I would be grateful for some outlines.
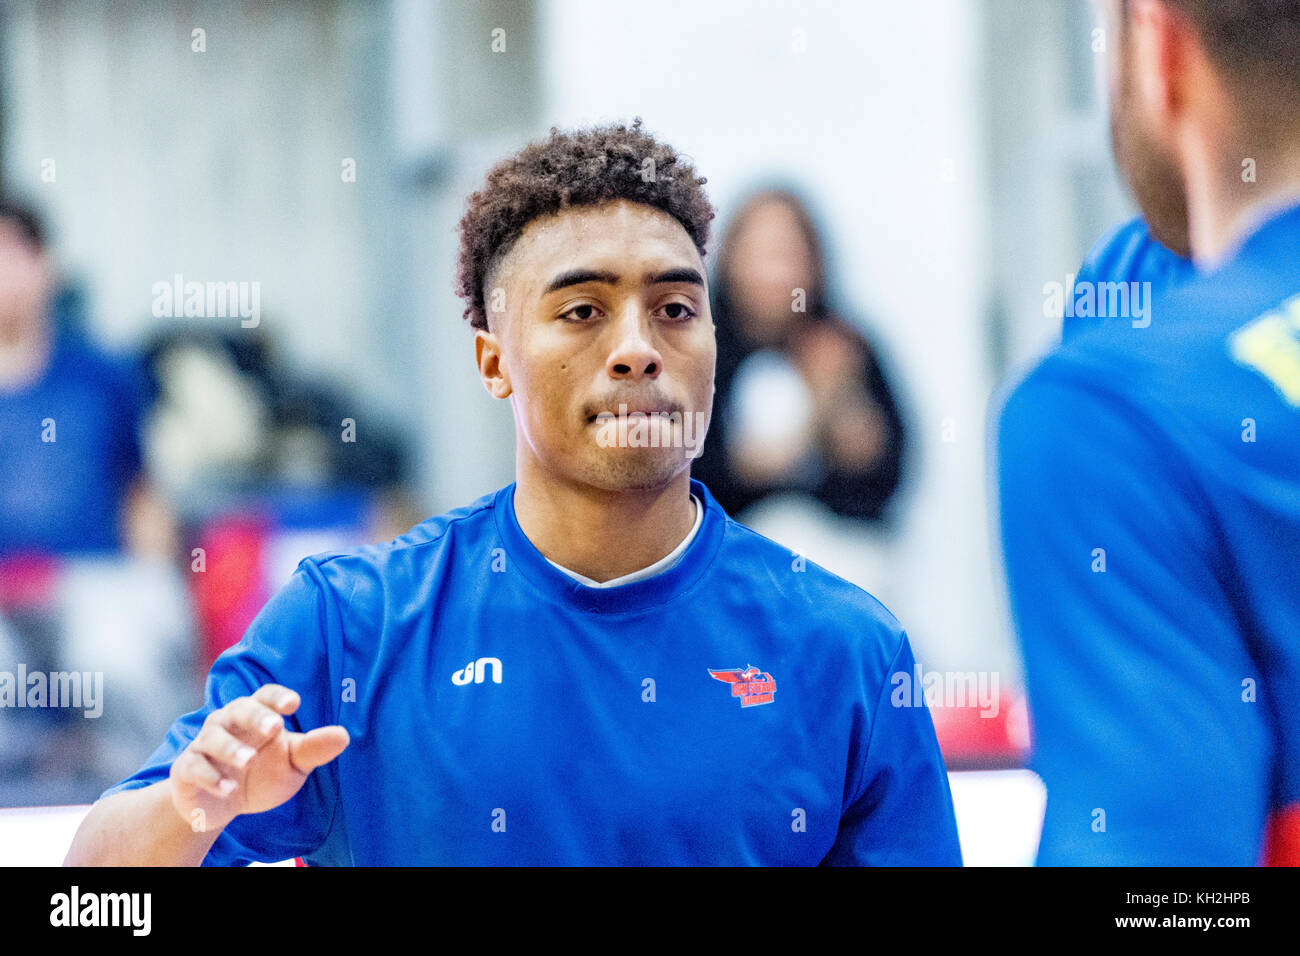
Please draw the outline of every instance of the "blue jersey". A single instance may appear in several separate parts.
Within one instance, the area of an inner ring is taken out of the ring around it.
[[[303,705],[286,723],[294,731],[341,723],[352,741],[339,758],[312,773],[297,796],[267,813],[239,816],[219,836],[204,864],[235,864],[303,857],[311,864],[961,864],[948,780],[928,710],[898,697],[890,675],[914,672],[913,654],[900,624],[869,594],[732,521],[698,481],[690,489],[706,506],[699,530],[675,566],[653,577],[606,589],[586,587],[549,563],[520,530],[513,507],[514,484],[461,509],[427,520],[389,544],[309,557],[209,673],[204,707],[177,720],[163,745],[137,774],[105,793],[159,782],[212,710],[271,681],[297,690]]]
[[[1157,302],[1149,328],[1109,322],[1062,345],[1026,377],[1000,412],[998,462],[1002,535],[1011,604],[1023,650],[1034,733],[1034,763],[1049,793],[1039,858],[1041,863],[1249,865],[1260,861],[1270,820],[1296,820],[1300,796],[1300,477],[1300,207],[1271,219],[1218,271],[1191,279]]]
[[[1075,337],[1112,320],[1136,318],[1131,314],[1111,315],[1112,297],[1106,294],[1106,285],[1121,282],[1129,286],[1145,286],[1141,300],[1149,306],[1153,296],[1158,297],[1196,276],[1196,269],[1193,263],[1168,249],[1153,238],[1145,221],[1139,217],[1117,227],[1099,241],[1088,254],[1075,279],[1070,306],[1063,319],[1062,340],[1068,342]],[[1139,326],[1148,318],[1143,316],[1138,318]],[[1126,301],[1138,301],[1126,295]],[[1080,307],[1089,302],[1091,307]]]
[[[66,331],[56,336],[49,365],[37,381],[15,389],[0,388],[0,556],[21,552],[66,553],[112,551],[121,548],[120,513],[127,490],[142,468],[140,432],[147,402],[143,374],[135,365],[103,354]]]

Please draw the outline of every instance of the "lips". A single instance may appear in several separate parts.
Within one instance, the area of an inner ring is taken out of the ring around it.
[[[591,423],[612,418],[617,419],[621,414],[629,418],[636,416],[650,417],[655,416],[668,416],[680,410],[673,406],[639,406],[620,408],[619,412],[604,410],[588,416],[587,423]]]

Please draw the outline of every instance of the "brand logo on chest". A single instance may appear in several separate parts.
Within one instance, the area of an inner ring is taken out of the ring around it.
[[[716,680],[732,684],[731,696],[740,698],[742,708],[764,704],[773,703],[776,688],[776,682],[770,673],[761,671],[750,665],[743,669],[717,670],[709,669],[708,673]]]
[[[484,657],[471,662],[464,668],[452,674],[452,683],[458,686],[463,686],[471,683],[480,684],[484,683],[490,671],[492,683],[502,684],[502,663],[500,659],[493,657]]]

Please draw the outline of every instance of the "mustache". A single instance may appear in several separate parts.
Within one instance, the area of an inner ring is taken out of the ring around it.
[[[685,407],[679,402],[668,398],[656,392],[646,394],[630,394],[612,395],[605,399],[595,400],[584,405],[583,411],[587,421],[594,421],[601,413],[619,414],[620,406],[626,406],[628,415],[638,411],[651,410],[672,413],[685,414]]]

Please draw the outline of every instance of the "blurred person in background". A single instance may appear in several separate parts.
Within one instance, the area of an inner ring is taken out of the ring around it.
[[[137,759],[139,741],[154,737],[178,699],[187,695],[188,608],[176,566],[176,532],[171,510],[149,480],[140,446],[149,390],[137,361],[103,352],[85,335],[75,297],[59,286],[42,219],[25,204],[0,199],[0,670],[15,682],[11,697],[0,697],[0,804],[81,802],[94,794],[95,781]],[[38,689],[56,673],[74,673],[102,691],[94,707],[68,708],[46,698]],[[113,700],[104,707],[104,686]]]
[[[1042,864],[1181,865],[1300,864],[1300,549],[1300,72],[1300,0],[1108,0],[1112,135],[1118,163],[1142,208],[1152,241],[1137,233],[1135,255],[1103,256],[1086,281],[1138,278],[1166,285],[1138,322],[1111,317],[1073,334],[1022,381],[1002,409],[998,427],[998,478],[1003,546],[1011,606],[1024,654],[1034,734],[1033,763],[1049,793],[1038,861]],[[1166,263],[1153,274],[1141,264],[1152,254]],[[1168,256],[1192,260],[1195,274],[1172,262]]]
[[[134,362],[105,354],[76,330],[56,322],[53,307],[57,278],[41,220],[32,210],[12,200],[0,200],[0,558],[21,554],[52,555],[118,552],[126,548],[140,554],[172,556],[176,538],[168,507],[150,485],[143,466],[139,433],[148,403],[142,372]]]
[[[197,663],[203,671],[242,636],[257,613],[305,554],[369,540],[389,540],[422,519],[409,479],[410,442],[367,410],[366,402],[328,382],[295,369],[264,330],[225,329],[182,323],[158,329],[145,345],[145,362],[158,397],[145,428],[146,456],[170,499],[176,502],[187,542],[197,547],[203,572],[190,575],[202,647]]]
[[[179,324],[156,331],[145,344],[145,364],[157,399],[144,428],[146,456],[154,473],[185,515],[201,519],[211,515],[212,501],[238,491],[290,488],[295,491],[352,488],[373,496],[379,506],[362,536],[367,539],[393,537],[422,517],[409,486],[409,441],[367,409],[368,402],[320,378],[298,371],[263,329],[230,331]]]
[[[887,505],[899,483],[904,446],[904,426],[872,344],[832,307],[828,295],[821,239],[805,204],[788,189],[766,189],[753,194],[740,206],[719,246],[712,293],[718,348],[714,418],[704,452],[693,468],[693,475],[706,484],[726,511],[736,515],[768,496],[792,492],[811,496],[837,515],[884,523]]]
[[[902,473],[905,441],[902,417],[872,343],[832,305],[821,237],[806,203],[788,188],[767,188],[752,193],[733,216],[717,251],[711,292],[717,335],[717,371],[714,416],[704,450],[691,473],[713,490],[723,507],[754,529],[867,590],[894,607],[906,593],[897,571],[894,502]]]

